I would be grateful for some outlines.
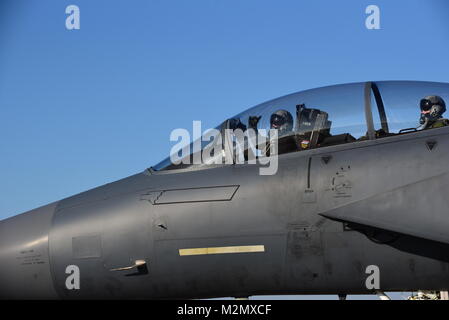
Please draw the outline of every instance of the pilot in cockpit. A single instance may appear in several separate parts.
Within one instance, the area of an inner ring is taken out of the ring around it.
[[[270,120],[270,128],[278,130],[278,135],[279,137],[290,134],[292,132],[293,128],[293,119],[292,115],[288,111],[281,109],[272,114]]]
[[[428,96],[424,98],[420,101],[421,116],[420,117],[420,127],[417,129],[421,130],[437,128],[447,126],[449,125],[449,120],[442,117],[446,109],[446,105],[444,100],[439,96]]]
[[[297,151],[297,150],[293,134],[293,124],[294,122],[291,113],[283,109],[280,109],[273,113],[270,118],[270,129],[274,129],[278,131],[278,154],[282,154]]]

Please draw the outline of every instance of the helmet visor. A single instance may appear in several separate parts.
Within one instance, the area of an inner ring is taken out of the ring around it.
[[[422,111],[429,111],[432,107],[434,105],[430,100],[426,99],[422,99],[420,103],[421,112]]]
[[[271,124],[273,128],[278,128],[285,124],[286,122],[286,118],[279,115],[272,115],[271,118]]]

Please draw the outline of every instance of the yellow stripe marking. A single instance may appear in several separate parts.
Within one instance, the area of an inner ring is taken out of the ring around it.
[[[182,256],[202,255],[217,254],[221,254],[242,253],[246,253],[265,252],[265,248],[264,245],[255,245],[253,246],[239,246],[219,247],[201,248],[179,249],[179,255]]]

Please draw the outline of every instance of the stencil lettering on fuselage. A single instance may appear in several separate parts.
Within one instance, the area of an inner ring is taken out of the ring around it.
[[[352,198],[352,183],[350,178],[351,168],[350,166],[341,166],[336,173],[332,178],[330,188],[326,191],[331,191],[334,198]]]

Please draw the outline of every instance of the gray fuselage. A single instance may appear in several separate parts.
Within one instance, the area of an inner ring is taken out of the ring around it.
[[[449,286],[449,266],[446,252],[449,222],[448,166],[449,160],[449,127],[281,155],[277,175],[261,177],[258,165],[230,165],[199,170],[191,169],[156,172],[147,171],[2,221],[0,225],[0,298],[12,299],[140,298],[203,298],[228,296],[239,297],[270,294],[311,294],[370,293],[365,284],[367,277],[366,268],[371,265],[379,266],[381,289],[385,291],[401,291],[422,289],[447,290]],[[80,290],[68,290],[66,267],[76,265],[80,271]],[[145,261],[145,272],[140,272],[132,266],[137,261]],[[431,151],[428,147],[428,141],[437,143]]]

